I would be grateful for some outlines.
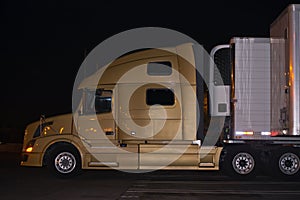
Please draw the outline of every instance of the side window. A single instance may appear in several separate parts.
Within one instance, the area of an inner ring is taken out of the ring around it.
[[[148,63],[147,68],[147,74],[153,76],[167,76],[172,74],[172,66],[171,62],[167,61],[161,61],[159,62],[152,62]]]
[[[148,89],[146,92],[146,101],[147,105],[154,105],[158,104],[159,105],[170,106],[175,104],[175,97],[174,93],[171,89],[163,88],[158,88],[154,89]]]
[[[111,105],[112,99],[112,91],[108,90],[96,90],[95,103],[95,109],[97,114],[104,113],[108,113],[112,111]]]
[[[89,91],[91,90],[86,91],[85,96],[85,114],[90,114],[94,113],[99,114],[104,113],[108,113],[112,111],[111,105],[112,99],[112,91],[110,90],[97,89],[96,91]]]

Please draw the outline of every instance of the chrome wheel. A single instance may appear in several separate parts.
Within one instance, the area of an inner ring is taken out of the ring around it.
[[[54,164],[57,171],[64,174],[71,173],[74,169],[76,165],[76,161],[75,157],[72,153],[68,152],[62,152],[57,155],[54,160],[55,163]]]
[[[255,164],[254,158],[248,153],[244,152],[240,152],[233,158],[232,163],[233,168],[238,174],[243,175],[249,174],[254,168]]]
[[[283,174],[287,175],[291,175],[295,174],[299,171],[300,167],[300,162],[299,158],[296,154],[288,152],[288,153],[283,154],[279,159],[279,168]]]

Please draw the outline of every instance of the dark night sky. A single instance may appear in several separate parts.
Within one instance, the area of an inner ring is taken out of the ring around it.
[[[232,36],[268,37],[270,24],[289,3],[300,3],[300,1],[276,0],[266,1],[262,0],[242,1],[201,1],[197,4],[190,1],[136,1],[136,3],[129,1],[99,1],[95,2],[83,1],[62,1],[54,0],[48,1],[2,0],[0,4],[1,42],[1,57],[0,61],[1,69],[1,96],[0,127],[14,127],[23,128],[26,124],[39,119],[40,114],[51,115],[70,112],[72,103],[72,89],[76,74],[84,58],[84,51],[90,52],[96,46],[104,40],[113,35],[132,28],[151,26],[169,28],[183,33],[191,37],[204,46],[208,51],[215,45],[227,43]]]

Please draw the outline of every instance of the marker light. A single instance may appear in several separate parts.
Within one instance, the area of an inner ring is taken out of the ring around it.
[[[255,133],[252,131],[236,131],[236,135],[252,135]]]
[[[272,131],[271,134],[271,136],[275,136],[279,135],[279,132],[277,131]]]
[[[271,132],[261,132],[261,135],[266,136],[270,136],[271,134]]]
[[[25,152],[29,153],[33,151],[33,147],[35,142],[35,140],[31,140],[27,145],[25,151]]]
[[[34,147],[28,147],[25,151],[29,153],[32,152],[33,148]]]

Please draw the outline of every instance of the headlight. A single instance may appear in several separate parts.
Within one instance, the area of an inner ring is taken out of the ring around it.
[[[27,145],[25,149],[25,152],[29,153],[33,151],[33,147],[35,143],[35,140],[31,140]]]

